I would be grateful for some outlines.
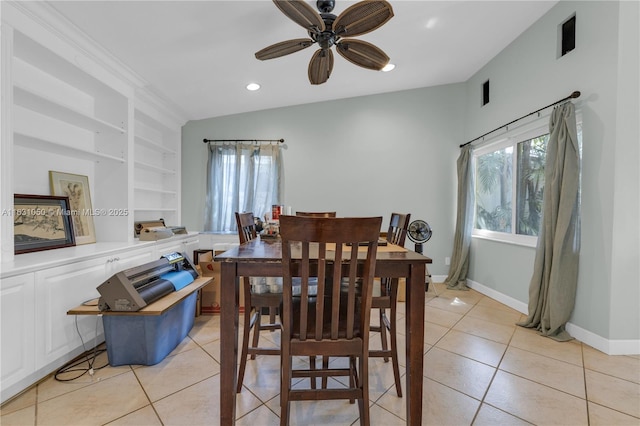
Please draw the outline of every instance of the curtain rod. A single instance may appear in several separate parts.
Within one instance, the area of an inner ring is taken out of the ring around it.
[[[273,142],[284,143],[284,139],[221,139],[217,140],[211,139],[206,139],[207,138],[203,139],[204,144],[205,143],[214,142]]]
[[[459,146],[461,148],[472,143],[473,142],[486,136],[500,129],[508,126],[531,115],[532,115],[557,104],[570,99],[577,98],[581,95],[580,91],[575,91],[566,97],[550,104],[537,110],[516,119],[508,123],[498,127],[474,139]]]

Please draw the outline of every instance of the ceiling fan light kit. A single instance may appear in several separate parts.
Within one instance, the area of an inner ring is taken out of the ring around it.
[[[308,75],[310,83],[316,85],[326,82],[331,74],[334,62],[332,49],[334,45],[339,55],[355,65],[372,70],[382,70],[389,62],[389,57],[378,47],[368,42],[351,38],[362,35],[377,29],[393,17],[393,9],[386,0],[366,0],[353,4],[337,16],[331,13],[335,5],[335,0],[316,0],[317,12],[304,1],[288,0],[273,0],[278,9],[293,21],[307,30],[309,38],[292,39],[271,45],[255,53],[255,57],[260,60],[273,59],[299,51],[317,43],[320,48],[313,54],[308,67]]]

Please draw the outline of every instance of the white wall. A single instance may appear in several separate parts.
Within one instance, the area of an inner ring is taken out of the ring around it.
[[[581,218],[582,222],[580,267],[576,304],[571,320],[573,336],[591,339],[605,351],[638,352],[640,337],[639,297],[638,182],[638,74],[638,2],[561,2],[490,62],[467,82],[467,118],[466,135],[471,138],[568,95],[576,89],[582,93],[576,104],[583,117],[583,148]],[[533,249],[473,239],[470,278],[503,294],[527,303],[527,292],[535,253]],[[557,59],[557,26],[576,13],[576,49],[563,57]],[[488,78],[491,86],[491,103],[480,108],[480,86]]]
[[[190,231],[203,229],[207,148],[202,139],[285,139],[287,147],[284,153],[285,171],[285,204],[292,206],[294,211],[335,210],[342,216],[383,215],[385,231],[391,212],[410,212],[413,219],[425,219],[435,231],[433,237],[425,246],[425,253],[435,261],[429,269],[433,275],[447,274],[444,258],[451,255],[453,230],[455,225],[455,194],[456,180],[455,163],[463,137],[461,123],[464,104],[464,86],[459,84],[311,104],[189,122],[183,129],[183,222]],[[407,240],[407,247],[413,244]]]

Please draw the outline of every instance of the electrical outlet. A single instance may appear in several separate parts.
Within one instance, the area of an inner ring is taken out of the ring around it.
[[[450,264],[450,257],[445,257],[445,265],[449,266]]]

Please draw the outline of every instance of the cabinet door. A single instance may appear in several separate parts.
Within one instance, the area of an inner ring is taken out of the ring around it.
[[[64,362],[83,352],[82,347],[84,343],[87,350],[96,345],[94,339],[103,340],[103,330],[100,316],[70,316],[66,314],[68,310],[100,295],[95,288],[108,278],[108,257],[95,259],[57,267],[35,273],[36,305],[36,365],[38,369],[55,362],[57,366],[50,366],[56,368]]]
[[[35,277],[36,299],[36,366],[40,368],[63,358],[68,359],[93,347],[96,343],[94,339],[103,340],[103,329],[100,317],[94,316],[68,316],[67,311],[88,300],[99,297],[97,287],[114,274],[120,271],[149,262],[153,260],[151,248],[121,252],[117,254],[37,272]]]
[[[34,323],[35,319],[34,304],[34,273],[21,275],[2,279],[0,286],[0,311],[2,344],[0,348],[1,358],[1,370],[2,396],[5,400],[5,390],[31,374],[35,371],[34,352]]]

